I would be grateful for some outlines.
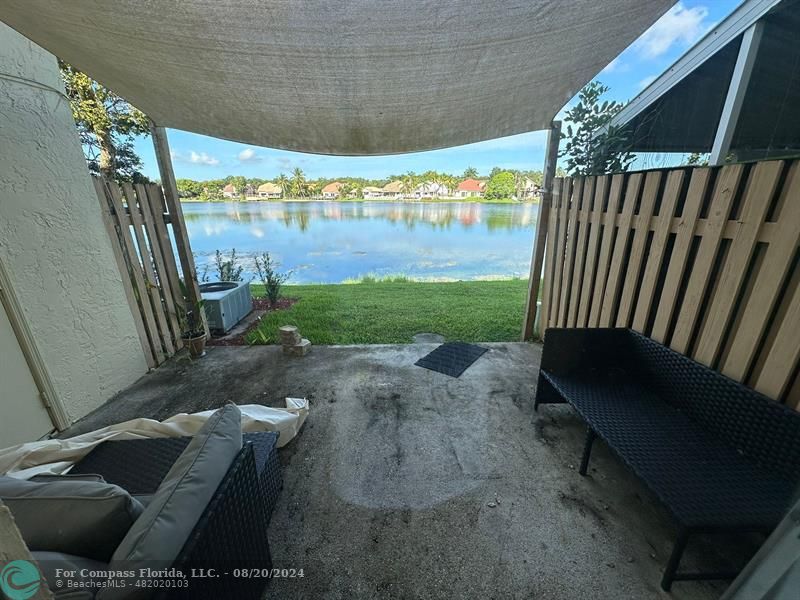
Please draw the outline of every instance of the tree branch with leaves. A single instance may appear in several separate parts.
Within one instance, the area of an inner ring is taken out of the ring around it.
[[[598,81],[593,81],[585,86],[578,94],[578,103],[565,114],[566,132],[561,134],[561,139],[567,140],[559,154],[560,158],[566,158],[565,164],[566,170],[570,175],[594,175],[624,171],[628,169],[635,157],[630,151],[630,139],[626,131],[619,127],[608,125],[612,118],[625,106],[622,102],[602,100],[602,96],[611,89]]]
[[[139,170],[143,164],[134,149],[134,137],[149,135],[149,124],[146,115],[123,99],[88,76],[65,62],[58,61],[70,106],[90,172],[121,181],[148,181]]]

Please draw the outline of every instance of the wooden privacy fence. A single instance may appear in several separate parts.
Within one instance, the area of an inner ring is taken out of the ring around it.
[[[800,239],[800,160],[737,164],[714,168],[682,168],[599,176],[555,179],[547,228],[540,328],[555,327],[630,327],[780,401],[800,409],[800,379],[797,375],[800,352],[800,269],[797,262]]]
[[[191,260],[190,273],[195,273],[182,216],[178,214],[179,208],[169,211],[161,187],[155,184],[118,184],[95,176],[94,181],[100,203],[104,223],[110,236],[115,257],[122,277],[122,281],[148,365],[154,368],[183,347],[180,314],[186,305],[177,264]],[[176,261],[170,234],[171,227],[176,240],[176,246],[187,248],[188,256],[180,256],[181,261]],[[191,283],[197,283],[192,275]]]

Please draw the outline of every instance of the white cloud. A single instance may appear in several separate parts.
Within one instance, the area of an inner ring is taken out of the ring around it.
[[[704,6],[699,6],[687,8],[680,1],[654,24],[635,42],[634,46],[644,58],[651,59],[662,55],[668,51],[676,42],[688,47],[707,32],[710,25],[704,22],[709,13],[708,8]]]
[[[650,75],[639,81],[638,86],[639,91],[643,90],[656,80],[657,76],[655,75]]]
[[[188,155],[178,151],[171,150],[170,154],[173,161],[185,163],[198,164],[202,164],[208,166],[217,166],[220,164],[220,160],[204,152],[190,151]]]
[[[216,166],[220,164],[219,159],[211,156],[205,152],[199,152],[191,151],[189,157],[189,162],[196,164],[201,164],[209,166]]]
[[[243,163],[257,163],[263,161],[263,157],[257,154],[255,150],[251,148],[247,148],[238,153],[238,160]]]
[[[617,57],[608,64],[600,73],[610,73],[621,70],[625,70],[626,65],[623,63],[619,57]]]

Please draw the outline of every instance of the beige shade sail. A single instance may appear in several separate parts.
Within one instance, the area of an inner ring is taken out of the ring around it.
[[[449,147],[548,127],[555,114],[571,97],[672,5],[672,0],[185,0],[2,0],[0,18],[28,38],[106,85],[148,114],[159,125],[257,145],[308,152],[343,155],[390,154]]]

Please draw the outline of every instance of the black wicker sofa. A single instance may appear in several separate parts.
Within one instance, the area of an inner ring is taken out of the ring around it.
[[[273,432],[257,432],[242,434],[243,446],[172,566],[184,573],[196,572],[215,573],[200,585],[167,589],[154,595],[159,598],[203,600],[238,599],[261,599],[268,580],[272,565],[267,528],[282,486],[282,479],[277,450],[278,434]],[[73,467],[70,473],[74,475],[87,474],[101,475],[105,481],[119,486],[135,497],[144,499],[155,493],[172,466],[189,444],[191,437],[111,441],[103,442]]]
[[[678,573],[677,568],[691,534],[727,531],[754,531],[768,533],[776,526],[790,506],[800,481],[800,414],[630,329],[547,329],[534,405],[568,402],[587,423],[588,430],[580,468],[581,475],[586,475],[592,444],[599,436],[637,475],[664,504],[681,526],[660,586],[667,591],[675,580],[724,579],[735,577],[735,572],[708,572]]]
[[[8,507],[22,536],[50,589],[74,598],[101,600],[138,600],[164,598],[223,600],[261,600],[273,571],[267,529],[282,483],[276,448],[278,433],[265,432],[241,434],[241,412],[236,405],[228,404],[210,414],[201,428],[191,437],[103,441],[65,474],[35,476],[28,481],[0,475],[0,501]]]

